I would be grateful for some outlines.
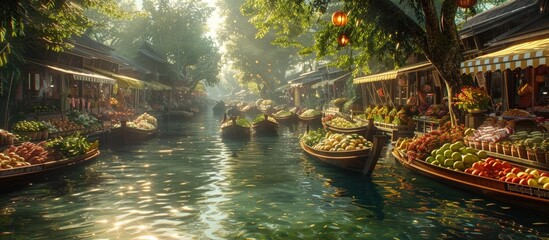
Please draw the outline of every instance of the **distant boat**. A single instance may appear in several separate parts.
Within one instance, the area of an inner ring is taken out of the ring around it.
[[[225,114],[224,120],[221,125],[221,133],[223,137],[234,138],[245,138],[250,137],[251,132],[251,128],[250,124],[245,118],[237,116],[231,116],[231,117],[227,119]]]
[[[265,114],[258,116],[263,118],[259,121],[255,122],[255,120],[252,124],[252,128],[256,134],[265,135],[277,135],[278,133],[279,124],[274,118],[269,116]]]

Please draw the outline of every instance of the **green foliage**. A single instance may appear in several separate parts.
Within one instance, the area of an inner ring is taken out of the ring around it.
[[[325,136],[327,132],[324,128],[319,128],[315,130],[311,130],[306,133],[301,137],[301,141],[305,143],[307,145],[312,147],[313,146],[320,142]]]
[[[146,42],[167,61],[172,64],[171,72],[165,73],[169,78],[179,81],[178,85],[190,87],[191,91],[201,82],[209,86],[217,84],[219,80],[217,76],[220,70],[221,57],[218,47],[212,38],[207,35],[207,20],[214,10],[202,1],[198,2],[190,0],[180,1],[166,1],[144,0],[142,4],[142,11],[130,18],[116,19],[109,18],[95,12],[89,13],[92,18],[101,24],[92,32],[92,36],[97,40],[114,48],[121,55],[131,59],[137,55],[137,50]],[[135,4],[128,4],[123,7],[129,11],[135,11]]]

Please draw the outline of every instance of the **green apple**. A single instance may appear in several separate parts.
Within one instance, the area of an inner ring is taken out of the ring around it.
[[[462,154],[459,152],[453,152],[451,156],[453,160],[457,161],[462,159]]]
[[[480,159],[484,159],[488,157],[488,155],[486,151],[484,150],[480,150],[476,153],[477,155]]]
[[[426,162],[430,163],[434,161],[435,159],[435,157],[431,156],[430,156],[426,158]]]
[[[444,156],[447,158],[451,158],[453,153],[453,151],[451,150],[445,150],[444,152]]]
[[[464,163],[461,161],[455,161],[453,165],[453,168],[456,169],[461,170],[459,171],[464,171],[465,169]]]
[[[444,166],[449,167],[453,167],[454,163],[454,160],[453,160],[449,158],[444,161]]]

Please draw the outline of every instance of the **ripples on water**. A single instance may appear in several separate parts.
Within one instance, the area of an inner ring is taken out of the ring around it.
[[[255,137],[247,141],[222,140],[218,134],[218,119],[206,113],[184,123],[176,122],[165,123],[160,136],[141,145],[104,149],[100,158],[95,162],[44,182],[2,195],[0,202],[0,239],[537,239],[549,237],[547,218],[527,212],[440,184],[407,171],[388,156],[380,160],[372,178],[331,168],[301,153],[297,143],[299,135],[305,130],[304,126],[281,126],[279,137]]]

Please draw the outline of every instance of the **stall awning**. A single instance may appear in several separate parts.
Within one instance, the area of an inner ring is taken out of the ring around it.
[[[172,87],[165,84],[158,82],[154,82],[154,81],[152,82],[145,82],[145,83],[147,87],[148,88],[152,90],[159,90],[157,91],[166,90],[170,90],[174,89]]]
[[[307,77],[300,79],[298,80],[300,81],[291,82],[290,86],[293,87],[300,87],[304,85],[310,84],[314,82],[319,81],[322,79],[322,76],[317,76],[315,77]]]
[[[286,83],[274,90],[276,92],[282,92],[289,89],[290,87],[290,83]]]
[[[461,74],[467,74],[481,72],[493,71],[509,69],[513,70],[516,68],[537,67],[546,64],[549,58],[549,39],[543,39],[515,45],[505,49],[492,53],[477,57],[477,58],[465,61],[461,63]]]
[[[131,77],[114,73],[105,70],[93,68],[91,70],[99,73],[104,74],[115,79],[119,87],[128,88],[139,89],[143,89],[145,85],[145,82]]]
[[[49,69],[63,73],[71,75],[76,80],[92,82],[106,84],[115,84],[116,80],[112,78],[99,74],[83,69],[68,67],[64,67],[56,66],[44,63],[40,63],[28,60],[26,60],[27,62],[38,65],[43,66]]]
[[[350,73],[348,73],[341,76],[330,80],[322,81],[318,83],[313,84],[311,87],[311,88],[315,89],[319,87],[322,87],[328,85],[332,85],[337,81],[344,79],[350,76]]]
[[[399,69],[371,75],[366,76],[354,79],[353,82],[355,84],[366,83],[371,82],[391,80],[396,78],[398,74],[415,71],[425,70],[432,67],[432,64],[429,62],[421,62],[423,63],[411,64]]]

